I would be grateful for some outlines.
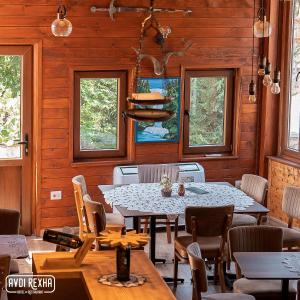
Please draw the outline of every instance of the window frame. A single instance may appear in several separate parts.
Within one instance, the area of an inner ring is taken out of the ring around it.
[[[282,79],[280,99],[281,106],[280,113],[280,120],[281,132],[279,142],[279,155],[285,159],[298,163],[300,163],[300,151],[293,150],[288,147],[289,130],[290,104],[290,89],[292,81],[291,70],[292,49],[293,19],[293,13],[294,1],[285,1],[283,3],[282,18],[283,22],[282,35],[279,40],[280,44],[284,46],[276,51],[281,51],[281,59]]]
[[[74,111],[73,122],[73,157],[75,160],[82,159],[90,159],[113,158],[124,158],[126,155],[126,134],[127,130],[126,121],[124,117],[124,113],[126,108],[127,86],[127,71],[123,70],[117,71],[111,71],[113,70],[105,71],[96,70],[90,71],[84,71],[80,70],[78,71],[74,71],[74,106],[73,113]],[[118,91],[118,127],[117,144],[118,146],[116,150],[81,150],[80,146],[80,79],[85,79],[94,78],[119,78]]]
[[[183,155],[193,155],[197,154],[202,155],[208,154],[207,155],[217,154],[224,155],[232,155],[234,147],[233,148],[234,134],[233,129],[234,119],[235,91],[236,70],[231,68],[225,68],[221,69],[205,69],[189,70],[185,70],[185,76],[184,107],[183,130]],[[189,146],[189,123],[190,101],[190,82],[192,77],[226,77],[229,84],[227,85],[225,103],[224,107],[225,109],[224,119],[225,133],[225,145],[209,145],[194,147]]]

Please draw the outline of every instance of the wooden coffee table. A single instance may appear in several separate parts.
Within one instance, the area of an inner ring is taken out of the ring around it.
[[[300,279],[300,267],[298,272],[293,272],[283,263],[285,259],[293,256],[296,252],[235,252],[234,256],[240,268],[242,273],[247,279],[266,280],[282,280],[282,299],[288,299],[289,293],[289,280],[296,280]]]

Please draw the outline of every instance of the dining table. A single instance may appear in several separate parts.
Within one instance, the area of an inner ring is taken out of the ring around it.
[[[234,187],[230,183],[224,182],[214,182],[200,183],[190,182],[185,184],[185,195],[182,197],[177,195],[178,183],[173,184],[173,191],[171,197],[163,197],[161,194],[161,188],[159,183],[144,183],[120,185],[100,185],[98,186],[104,198],[106,203],[113,207],[114,211],[116,210],[125,218],[133,218],[134,229],[139,230],[139,218],[150,218],[150,234],[149,257],[154,264],[157,262],[165,262],[165,259],[156,258],[156,219],[168,219],[173,220],[179,216],[184,216],[186,206],[220,206],[233,204],[235,213],[248,214],[255,214],[259,216],[266,215],[269,211],[269,209],[260,204],[240,190]]]
[[[241,270],[242,275],[246,278],[250,280],[282,280],[282,299],[285,300],[289,299],[289,280],[300,280],[300,253],[294,252],[236,252],[233,254],[235,259]]]

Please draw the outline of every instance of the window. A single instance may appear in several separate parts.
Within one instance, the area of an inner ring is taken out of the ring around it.
[[[287,42],[288,48],[286,60],[288,60],[286,65],[288,66],[287,75],[287,91],[283,93],[285,102],[284,113],[282,114],[286,116],[284,119],[283,145],[282,149],[284,154],[292,158],[300,158],[300,2],[295,0],[289,9],[290,13],[290,23],[289,34],[287,34],[288,44]]]
[[[184,128],[184,154],[228,154],[232,152],[233,108],[233,94],[234,70],[228,69],[220,70],[187,71],[185,77],[185,105]]]
[[[121,157],[126,155],[126,126],[122,116],[125,109],[126,102],[127,86],[126,80],[127,76],[126,71],[113,71],[101,72],[95,71],[87,72],[78,70],[75,74],[74,109],[74,154],[75,158],[92,158]]]

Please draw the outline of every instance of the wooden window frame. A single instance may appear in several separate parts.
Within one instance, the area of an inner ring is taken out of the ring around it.
[[[288,147],[289,125],[290,97],[290,90],[292,78],[291,77],[291,64],[292,46],[291,48],[293,30],[292,32],[293,16],[293,1],[285,1],[280,4],[283,5],[282,14],[282,35],[278,39],[278,44],[283,46],[276,50],[280,52],[281,62],[281,69],[282,73],[280,101],[280,123],[281,129],[279,141],[279,155],[285,159],[298,163],[300,163],[300,151],[293,150]]]
[[[75,160],[82,159],[89,159],[112,158],[122,158],[126,156],[126,122],[123,116],[123,114],[126,108],[127,86],[127,71],[74,71],[74,103],[73,136],[73,155]],[[94,151],[90,150],[81,150],[80,147],[80,79],[84,78],[117,78],[119,79],[118,92],[119,90],[118,99],[118,138],[117,142],[118,146],[116,150],[98,150]]]
[[[226,68],[226,69],[193,70],[186,70],[185,73],[184,111],[183,130],[183,155],[198,154],[202,155],[207,154],[211,154],[232,155],[233,149],[233,139],[234,135],[233,130],[234,119],[233,121],[234,113],[235,95],[234,91],[235,85],[235,69]],[[225,109],[224,119],[225,131],[225,145],[208,145],[196,147],[189,147],[189,123],[190,101],[190,81],[192,77],[219,77],[221,76],[227,78],[227,83],[229,83],[226,90]]]

